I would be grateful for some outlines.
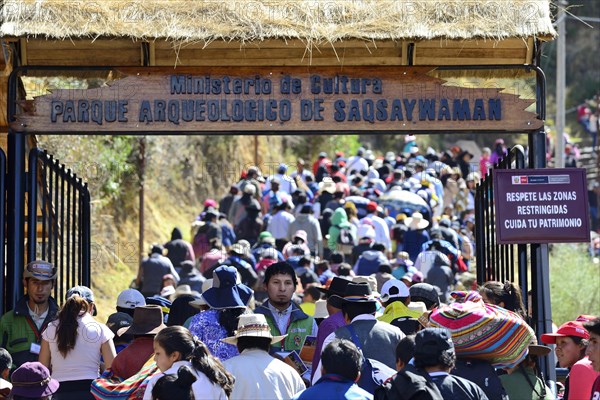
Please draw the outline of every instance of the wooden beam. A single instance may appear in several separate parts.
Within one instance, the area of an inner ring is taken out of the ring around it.
[[[155,66],[156,64],[156,58],[155,45],[155,41],[150,41],[149,44],[149,62],[150,66]]]
[[[534,39],[535,38],[532,37],[528,38],[527,43],[526,64],[532,64],[534,55],[535,48],[534,43]]]
[[[24,66],[28,65],[27,52],[27,48],[28,42],[27,44],[27,39],[23,38],[19,38],[20,52],[20,65]]]

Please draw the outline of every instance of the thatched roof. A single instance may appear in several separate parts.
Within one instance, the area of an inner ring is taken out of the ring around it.
[[[222,40],[251,41],[279,38],[299,39],[309,43],[350,39],[377,40],[434,39],[486,39],[499,40],[507,38],[550,37],[555,35],[551,19],[550,0],[171,0],[104,0],[98,1],[52,0],[26,0],[18,1],[4,0],[2,7],[2,22],[0,26],[0,36],[24,37],[37,36],[60,39],[72,38],[124,37],[140,40],[162,39],[187,42]]]

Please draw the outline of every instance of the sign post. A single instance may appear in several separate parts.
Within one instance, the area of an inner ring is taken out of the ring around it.
[[[493,170],[494,198],[496,209],[496,223],[497,241],[501,244],[560,243],[569,242],[588,242],[590,238],[586,170],[578,168],[566,169],[529,169]]]
[[[122,68],[114,74],[122,77],[96,89],[57,89],[30,102],[10,126],[14,131],[26,133],[42,132],[67,134],[84,132],[142,134],[162,132],[168,134],[254,132],[268,133],[293,132],[393,132],[528,131],[543,127],[543,122],[536,113],[528,110],[535,100],[522,98],[517,94],[510,94],[497,87],[469,88],[448,85],[446,81],[435,76],[435,67],[380,67],[376,68],[348,67],[342,70],[331,68],[296,68],[292,67],[260,68],[229,68],[179,69],[175,74],[172,69],[153,68],[141,70]]]

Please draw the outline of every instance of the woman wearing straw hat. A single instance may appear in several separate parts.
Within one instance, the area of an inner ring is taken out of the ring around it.
[[[500,380],[510,399],[537,400],[551,400],[555,398],[552,393],[541,378],[537,369],[538,361],[538,357],[547,356],[551,351],[550,347],[537,345],[537,341],[535,337],[528,349],[528,355],[518,366],[507,370],[508,374],[500,375]]]
[[[422,214],[416,211],[412,216],[404,220],[409,229],[404,235],[404,251],[408,253],[411,260],[414,264],[418,255],[421,251],[423,244],[429,241],[429,235],[426,229],[429,225],[429,221],[425,220]]]
[[[246,314],[240,316],[237,329],[234,336],[221,340],[226,343],[237,346],[240,355],[231,358],[223,363],[225,367],[236,379],[233,391],[229,399],[275,399],[290,398],[296,393],[305,389],[305,385],[297,371],[284,362],[272,357],[269,353],[270,346],[283,340],[288,335],[272,336],[269,326],[264,315],[260,314]]]
[[[247,312],[247,306],[253,295],[253,290],[241,283],[236,267],[229,266],[221,266],[213,270],[212,287],[202,293],[202,298],[210,308],[195,315],[190,321],[189,330],[205,344],[213,355],[223,361],[239,354],[235,346],[221,341],[225,337],[232,335],[237,325],[239,316]]]

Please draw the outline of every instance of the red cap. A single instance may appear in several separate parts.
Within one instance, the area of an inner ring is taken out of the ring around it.
[[[218,207],[216,201],[213,199],[206,199],[204,202],[204,207],[212,207],[216,208]]]
[[[376,202],[372,201],[370,201],[367,205],[366,207],[367,211],[372,212],[376,211],[377,207],[378,206]]]
[[[576,319],[576,321],[583,322],[589,322],[595,319],[596,317],[592,315],[579,315]]]
[[[589,339],[589,333],[583,326],[582,322],[578,321],[570,321],[565,323],[559,327],[556,333],[550,333],[541,335],[541,341],[546,344],[556,344],[556,337],[565,337],[569,336],[580,337],[584,339]]]

